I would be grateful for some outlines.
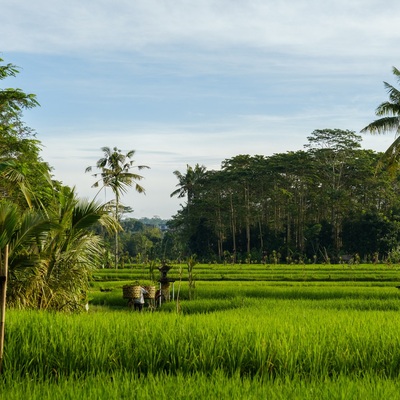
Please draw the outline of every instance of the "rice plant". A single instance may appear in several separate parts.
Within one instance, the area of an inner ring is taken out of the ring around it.
[[[137,313],[128,309],[122,296],[122,281],[107,282],[108,291],[101,291],[99,286],[94,285],[90,294],[93,307],[86,314],[66,315],[57,313],[10,310],[7,320],[4,374],[0,382],[0,397],[7,392],[7,400],[27,396],[31,399],[62,398],[129,398],[146,399],[155,398],[238,399],[267,398],[275,399],[396,398],[399,389],[400,355],[399,292],[390,281],[349,281],[345,283],[300,281],[196,281],[196,300],[188,300],[188,282],[182,282],[180,310],[177,314],[174,302],[166,303],[154,312]]]
[[[326,377],[347,374],[356,375],[375,372],[384,377],[396,378],[400,370],[399,336],[400,322],[397,317],[397,312],[383,306],[368,308],[333,307],[332,300],[306,300],[258,299],[244,298],[224,306],[211,308],[208,313],[177,314],[172,312],[166,313],[103,312],[71,316],[55,314],[17,311],[10,312],[6,339],[7,347],[4,363],[5,368],[19,375],[39,373],[44,376],[65,375],[76,373],[107,373],[122,369],[139,375],[163,372],[172,374],[197,372],[206,374],[210,371],[220,370],[229,375],[239,374],[243,376],[262,377],[293,377],[298,375],[306,377]]]

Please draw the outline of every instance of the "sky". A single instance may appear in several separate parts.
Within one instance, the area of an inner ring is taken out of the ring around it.
[[[295,0],[112,0],[2,0],[0,18],[0,58],[21,68],[17,77],[0,81],[0,88],[13,87],[35,94],[41,106],[24,112],[24,122],[35,131],[43,147],[42,158],[52,166],[54,178],[75,187],[79,197],[93,199],[98,190],[91,187],[96,179],[84,170],[103,156],[102,147],[117,147],[124,153],[135,149],[134,165],[146,165],[151,168],[138,171],[144,178],[140,182],[147,194],[138,194],[132,187],[122,199],[123,204],[132,208],[134,218],[151,217],[171,218],[185,203],[185,199],[170,196],[178,182],[173,170],[185,173],[187,166],[203,165],[209,170],[218,170],[223,161],[241,154],[270,155],[303,149],[308,137],[316,129],[344,129],[358,132],[376,118],[374,109],[388,97],[382,82],[397,83],[392,73],[392,66],[400,68],[398,45],[400,41],[400,2],[396,0]],[[362,148],[384,151],[394,139],[394,133],[381,136],[363,135]],[[101,192],[101,201],[112,200],[111,192]]]

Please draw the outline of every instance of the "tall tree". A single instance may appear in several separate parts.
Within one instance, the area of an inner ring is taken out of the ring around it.
[[[50,167],[42,161],[39,155],[41,149],[40,143],[35,137],[34,131],[25,125],[22,119],[22,110],[32,108],[39,105],[34,94],[28,94],[19,89],[8,88],[0,89],[0,197],[5,198],[26,207],[26,199],[29,204],[28,193],[38,201],[44,195],[50,179]],[[16,76],[19,72],[19,68],[12,64],[3,64],[3,59],[0,58],[0,80]]]
[[[176,220],[175,229],[179,228],[180,235],[186,243],[185,246],[190,248],[189,252],[193,253],[193,248],[191,248],[190,242],[195,243],[199,239],[191,239],[196,232],[199,222],[198,218],[196,218],[196,213],[192,213],[192,207],[194,204],[200,191],[201,183],[204,180],[206,172],[206,167],[202,165],[196,164],[195,167],[188,165],[186,167],[186,172],[182,173],[176,169],[173,173],[178,179],[177,189],[170,194],[170,197],[176,196],[179,198],[187,197],[187,201],[185,206],[182,206],[182,210],[178,213],[179,217]],[[194,211],[199,208],[194,207]],[[198,250],[194,250],[196,253]]]
[[[36,99],[36,95],[32,94],[27,94],[20,89],[7,88],[0,90],[0,118],[2,129],[4,129],[5,122],[8,121],[7,125],[11,125],[10,122],[13,122],[20,117],[20,112],[22,109],[31,108],[40,105]],[[10,77],[15,77],[19,72],[19,68],[12,64],[1,65],[4,60],[0,57],[0,80]]]
[[[177,195],[179,199],[187,196],[187,204],[189,209],[195,195],[195,189],[196,185],[200,179],[205,176],[204,175],[207,167],[196,164],[194,168],[188,165],[185,173],[184,174],[177,170],[172,173],[178,178],[177,189],[170,194],[170,198]]]
[[[386,151],[382,160],[383,162],[387,162],[389,169],[396,168],[399,162],[400,152],[400,90],[385,81],[384,85],[389,95],[389,100],[382,103],[375,110],[376,115],[382,117],[374,121],[361,130],[362,133],[367,132],[374,134],[383,134],[391,131],[395,131],[395,140]],[[400,71],[393,66],[392,71],[397,79],[398,83],[400,83]]]
[[[131,150],[124,154],[116,146],[112,149],[108,147],[102,147],[101,149],[105,155],[97,161],[96,168],[101,171],[92,175],[98,180],[91,187],[100,187],[100,190],[107,187],[110,187],[115,196],[115,211],[114,215],[116,220],[120,221],[120,197],[128,191],[128,188],[134,186],[136,191],[139,193],[145,193],[145,189],[137,182],[143,179],[143,176],[136,173],[131,172],[131,168],[136,168],[139,170],[145,169],[150,167],[143,165],[134,165],[134,160],[131,158],[135,155],[135,150]],[[118,248],[118,232],[115,232],[115,247],[114,258],[115,268],[118,268],[118,258],[119,253]],[[86,168],[86,172],[92,172],[92,167],[90,166]]]
[[[9,275],[9,267],[13,255],[18,248],[22,250],[25,260],[33,261],[35,252],[37,255],[38,242],[45,237],[51,226],[48,219],[43,214],[30,210],[21,213],[17,206],[13,203],[4,201],[0,201],[0,373],[2,365],[4,341],[6,302],[7,286]],[[35,251],[31,251],[34,247]]]
[[[237,213],[236,217],[240,225],[244,227],[246,242],[245,250],[248,256],[250,254],[251,244],[250,232],[252,211],[250,213],[250,205],[252,198],[251,184],[255,182],[254,175],[256,171],[254,167],[254,158],[248,155],[239,155],[222,162],[221,169],[230,175],[232,188],[237,197],[236,209]],[[232,235],[236,235],[233,229],[234,225],[232,225]],[[232,222],[235,219],[232,213]],[[233,211],[233,203],[231,203],[231,208]],[[235,246],[236,248],[235,240],[233,237]]]
[[[341,226],[343,215],[348,209],[348,203],[351,198],[351,193],[348,189],[351,181],[353,169],[351,165],[355,160],[355,152],[361,147],[360,143],[362,138],[353,131],[336,129],[320,129],[312,132],[308,138],[309,144],[305,145],[314,159],[317,173],[315,176],[319,181],[321,185],[321,197],[326,196],[329,203],[330,213],[329,220],[332,225],[332,237],[335,249],[338,252],[341,246]]]

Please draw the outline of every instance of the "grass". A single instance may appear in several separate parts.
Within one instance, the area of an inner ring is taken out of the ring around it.
[[[63,399],[68,400],[91,399],[135,399],[139,400],[154,399],[168,399],[185,400],[189,399],[254,400],[264,399],[277,400],[296,399],[310,400],[361,399],[366,400],[399,399],[400,382],[396,380],[379,379],[374,376],[368,376],[354,380],[344,376],[340,376],[335,379],[317,380],[286,380],[277,379],[269,382],[237,376],[227,377],[218,371],[210,376],[196,373],[189,375],[180,374],[173,376],[162,374],[136,378],[128,373],[122,372],[92,376],[71,376],[61,380],[57,380],[18,379],[10,385],[6,384],[0,398],[10,400],[19,400],[27,397],[31,400],[44,400]]]
[[[188,282],[181,282],[179,296],[182,307],[190,307],[194,304],[199,304],[200,309],[209,311],[211,303],[222,305],[231,302],[235,304],[241,302],[243,298],[252,299],[295,299],[300,300],[304,299],[317,300],[329,299],[350,304],[350,300],[366,300],[366,305],[381,300],[392,301],[391,308],[396,307],[400,298],[400,292],[393,282],[354,282],[350,281],[342,283],[336,282],[292,282],[282,281],[278,282],[262,281],[241,281],[237,282],[225,281],[197,281],[195,292],[195,302],[182,303],[188,299]],[[93,287],[90,293],[90,303],[95,306],[106,306],[116,308],[126,308],[127,300],[122,298],[122,288],[126,281],[109,282],[109,292],[101,292],[99,288]],[[163,309],[176,309],[175,304],[164,304]],[[178,295],[179,282],[175,282],[175,299]]]
[[[194,267],[194,272],[196,279],[200,281],[277,281],[330,282],[344,282],[348,281],[361,282],[397,282],[399,279],[399,265],[375,264],[353,264],[355,265],[341,264],[324,265],[316,264],[302,265],[280,264],[276,265],[272,264],[237,264],[233,265],[229,264],[225,265],[219,264],[199,264]],[[97,271],[95,275],[95,282],[100,284],[111,281],[149,281],[149,269],[144,265],[136,265],[135,267],[116,270],[105,269]],[[169,277],[179,280],[179,267],[182,267],[183,273],[183,280],[187,279],[187,265],[175,265],[169,273]]]
[[[73,315],[28,311],[8,310],[7,317],[4,374],[0,382],[0,399],[94,398],[179,399],[260,399],[367,399],[399,398],[400,352],[399,290],[395,288],[396,269],[383,266],[368,266],[368,274],[384,278],[371,280],[323,281],[299,279],[305,275],[310,276],[327,267],[307,266],[297,280],[268,280],[269,269],[258,266],[265,274],[263,280],[235,281],[197,280],[194,300],[188,301],[188,283],[182,282],[179,304],[175,302],[166,303],[154,312],[137,313],[129,310],[122,296],[122,286],[134,278],[125,279],[126,271],[112,271],[112,281],[94,281],[90,293],[91,307],[89,313]],[[296,274],[299,266],[273,266],[281,275]],[[331,268],[331,275],[342,273],[343,266]],[[99,291],[105,287],[111,291]]]
[[[121,370],[140,375],[155,374],[162,372],[171,374],[196,372],[206,374],[212,371],[223,371],[228,377],[237,374],[243,376],[292,378],[297,376],[323,378],[345,374],[353,376],[374,373],[387,378],[396,378],[400,370],[400,347],[398,310],[393,311],[390,306],[391,302],[380,301],[379,307],[365,306],[366,302],[356,302],[354,308],[337,306],[336,300],[293,300],[271,299],[260,300],[244,298],[241,302],[230,301],[218,306],[212,300],[205,303],[211,307],[206,313],[190,312],[186,314],[166,313],[102,312],[78,315],[69,315],[14,311],[9,313],[7,328],[7,351],[4,363],[5,369],[21,376],[38,373],[42,376],[67,376],[77,373],[95,374]],[[200,303],[187,301],[188,307],[200,308]]]
[[[154,399],[168,399],[185,400],[190,399],[207,400],[211,399],[230,400],[255,400],[264,399],[275,400],[298,399],[307,400],[364,399],[362,400],[399,399],[400,382],[396,380],[379,379],[374,376],[368,376],[354,380],[344,376],[340,376],[335,379],[315,380],[286,380],[277,379],[269,382],[237,376],[227,377],[218,371],[210,376],[196,373],[189,375],[179,374],[175,376],[163,374],[134,378],[129,373],[121,372],[92,376],[73,376],[60,380],[53,380],[17,379],[13,384],[4,386],[5,391],[0,394],[0,399],[17,400],[27,397],[31,400],[44,400],[63,399],[68,400],[91,399],[135,399],[139,400]]]

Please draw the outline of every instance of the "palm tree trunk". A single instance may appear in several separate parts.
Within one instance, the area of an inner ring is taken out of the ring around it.
[[[119,237],[119,233],[116,229],[115,234],[115,251],[114,255],[115,269],[118,269],[119,257],[118,258]],[[118,214],[119,208],[119,197],[117,193],[116,194],[116,205],[115,214],[115,218],[119,223],[119,212]]]
[[[234,264],[236,261],[236,231],[235,216],[235,212],[233,204],[232,193],[230,193],[230,203],[231,221],[232,241],[233,261]]]
[[[249,190],[248,186],[246,187],[245,188],[245,194],[244,192],[245,200],[245,210],[246,214],[245,219],[246,229],[247,255],[249,256],[251,251],[251,247],[250,222],[250,205],[249,196],[250,198]]]
[[[1,284],[0,291],[0,374],[2,373],[3,355],[4,351],[5,323],[6,301],[7,278],[8,272],[8,245],[6,245],[4,252],[4,260],[0,260],[0,286]]]

